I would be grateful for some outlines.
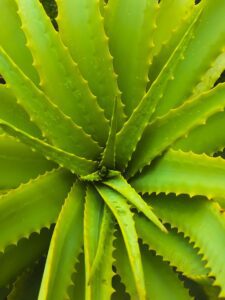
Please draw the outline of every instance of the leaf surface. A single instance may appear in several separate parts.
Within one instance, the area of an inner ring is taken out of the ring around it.
[[[114,64],[115,70],[118,75],[118,83],[122,93],[122,100],[125,105],[125,113],[129,116],[131,115],[133,110],[144,95],[148,77],[148,69],[151,59],[152,35],[154,24],[155,15],[158,7],[157,1],[153,0],[142,0],[138,1],[132,0],[126,0],[122,1],[116,0],[114,1],[110,1],[106,7],[104,16],[105,22],[106,33],[109,37],[109,47],[114,59]]]
[[[138,239],[132,214],[125,198],[121,195],[108,187],[100,185],[95,185],[98,191],[116,218],[122,233],[123,237],[126,247],[132,272],[135,280],[135,284],[137,291],[138,295],[141,299],[145,299],[146,295],[145,288],[144,277],[139,247],[138,243]]]
[[[23,29],[29,41],[28,45],[34,58],[34,62],[41,78],[40,84],[43,89],[50,98],[65,114],[71,117],[76,124],[80,126],[95,139],[104,145],[107,137],[108,129],[108,124],[104,117],[104,113],[100,109],[95,98],[90,91],[87,83],[81,75],[77,65],[72,59],[68,51],[62,42],[58,34],[54,29],[42,6],[38,1],[28,0],[26,1],[16,0],[19,8],[19,14],[23,23]]]
[[[30,182],[22,185],[19,188],[12,190],[6,194],[1,196],[0,207],[0,225],[1,229],[0,246],[0,251],[4,251],[7,245],[13,244],[23,237],[28,237],[33,232],[38,232],[43,227],[48,227],[56,221],[59,212],[66,196],[72,184],[73,178],[69,172],[61,169],[58,169],[45,174]]]
[[[221,288],[220,298],[225,296],[225,276],[224,259],[225,235],[224,237],[225,219],[224,214],[220,212],[220,208],[218,204],[212,201],[199,197],[190,198],[186,196],[175,197],[174,195],[167,196],[163,196],[152,198],[149,202],[154,208],[157,213],[164,222],[168,222],[173,226],[177,227],[180,231],[184,232],[186,236],[189,236],[191,241],[195,244],[195,246],[200,248],[200,251],[203,255],[203,259],[207,261],[206,267],[211,269],[209,276],[215,276],[214,285],[219,285]]]
[[[68,288],[71,283],[71,277],[74,270],[74,266],[83,245],[83,214],[85,191],[84,186],[77,181],[73,186],[58,217],[51,241],[50,247],[48,253],[46,264],[39,294],[38,299],[42,300],[46,299],[69,299]]]
[[[120,97],[120,92],[117,85],[117,78],[113,68],[113,61],[108,48],[108,39],[105,34],[103,19],[100,12],[100,5],[98,0],[58,0],[59,15],[57,20],[59,25],[59,32],[63,41],[68,48],[75,62],[77,62],[82,74],[87,81],[94,95],[96,95],[99,104],[104,110],[105,116],[109,121],[112,117],[115,97],[118,97],[118,110],[117,114],[119,126],[121,127],[121,122],[123,119],[123,112]]]

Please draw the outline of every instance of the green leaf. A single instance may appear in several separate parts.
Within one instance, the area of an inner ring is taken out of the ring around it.
[[[106,266],[103,261],[104,257],[107,261],[107,265],[109,261],[110,261],[112,252],[112,241],[113,237],[114,225],[114,220],[113,216],[111,212],[106,204],[104,204],[102,219],[100,226],[99,237],[94,259],[92,263],[91,270],[89,278],[89,282],[91,282],[93,278],[97,278],[95,276],[99,269],[107,270]],[[111,251],[110,253],[107,253],[107,250]],[[110,271],[112,268],[110,267]]]
[[[135,280],[135,284],[137,291],[138,295],[141,299],[145,299],[146,295],[143,270],[138,242],[138,237],[136,231],[134,222],[133,217],[126,199],[121,195],[108,187],[101,185],[96,185],[96,187],[101,196],[112,212],[117,220],[118,223],[121,230],[126,247],[132,272]]]
[[[32,57],[29,51],[26,46],[26,39],[24,34],[21,28],[21,21],[17,13],[18,8],[14,0],[2,0],[0,3],[0,28],[2,29],[0,32],[1,47],[5,48],[4,49],[15,62],[21,69],[31,80],[37,84],[39,80],[38,74],[32,65]]]
[[[17,99],[14,96],[11,90],[7,86],[7,85],[0,84],[0,118],[8,122],[34,136],[42,139],[42,135],[40,130],[35,124],[30,121],[30,117],[29,116],[23,108],[17,103]]]
[[[188,136],[183,137],[175,142],[172,147],[177,150],[188,151],[192,151],[199,154],[206,153],[210,155],[216,152],[225,148],[225,136],[223,130],[218,130],[218,128],[224,128],[225,124],[224,111],[216,113],[207,119],[205,124],[202,124],[191,130],[187,135]]]
[[[0,118],[0,128],[1,128],[10,135],[13,136],[37,151],[44,155],[48,159],[50,159],[57,163],[61,166],[69,169],[73,173],[80,175],[86,175],[91,172],[93,172],[96,166],[96,162],[79,157],[71,153],[66,152],[47,143],[37,138],[33,137],[18,129],[8,123],[3,121]]]
[[[67,115],[71,117],[76,124],[80,126],[95,139],[103,145],[107,139],[108,129],[108,124],[103,113],[98,106],[95,98],[90,91],[87,83],[82,77],[77,65],[72,59],[68,51],[62,42],[58,34],[54,29],[42,6],[38,1],[28,0],[26,1],[16,0],[19,8],[18,12],[21,18],[23,25],[23,29],[29,42],[28,45],[34,58],[34,63],[39,73],[41,80],[40,84],[45,92],[56,105]]]
[[[113,68],[113,62],[108,47],[108,39],[105,34],[104,29],[103,19],[100,13],[99,1],[95,0],[57,0],[59,11],[59,15],[57,19],[60,28],[59,33],[63,41],[68,48],[75,62],[77,62],[82,74],[87,81],[94,95],[96,95],[99,104],[104,111],[105,115],[108,120],[112,118],[115,96],[118,100],[118,109],[117,114],[119,127],[121,127],[123,119],[123,111],[120,96],[120,92],[117,85],[117,78]]]
[[[7,298],[9,300],[36,300],[37,298],[40,285],[42,277],[44,267],[44,263],[42,259],[40,262],[36,264],[26,271],[17,279],[11,292]]]
[[[183,194],[189,194],[190,196],[199,195],[205,196],[209,199],[216,198],[221,198],[225,197],[225,188],[224,184],[225,180],[225,160],[219,157],[215,158],[203,154],[199,155],[180,151],[169,150],[165,155],[154,162],[151,166],[144,169],[142,173],[138,176],[131,180],[131,184],[137,192],[146,193],[150,194],[154,192],[158,193],[163,192],[167,194],[170,193],[175,193],[176,195]]]
[[[202,260],[202,258],[193,247],[189,241],[188,238],[184,238],[184,236],[168,226],[168,233],[166,234],[154,226],[145,218],[136,214],[134,220],[135,218],[135,225],[137,230],[138,236],[142,239],[144,243],[148,245],[150,249],[156,251],[157,255],[163,256],[163,260],[169,262],[171,267],[175,267],[177,271],[182,273],[190,278],[198,278],[202,277],[206,278],[209,271],[205,266],[205,264]]]
[[[125,198],[135,207],[140,211],[151,221],[158,227],[163,231],[165,232],[167,231],[156,215],[155,215],[150,206],[148,206],[144,200],[141,197],[127,182],[121,175],[117,176],[109,179],[103,182],[106,185],[110,187],[119,193]]]
[[[114,102],[114,106],[109,133],[109,134],[105,149],[104,149],[102,157],[101,165],[105,166],[111,169],[114,169],[115,167],[115,152],[116,134],[117,130],[118,106],[118,99],[116,98]]]
[[[202,77],[216,59],[220,53],[224,51],[225,42],[224,41],[225,29],[224,16],[223,12],[225,8],[225,2],[222,0],[216,1],[202,1],[201,7],[202,11],[196,26],[193,29],[192,36],[183,52],[183,58],[179,60],[174,69],[170,70],[171,80],[167,83],[162,91],[162,97],[160,102],[159,102],[153,117],[161,116],[168,112],[172,108],[176,107],[183,103],[188,98],[192,95],[193,90],[201,77]],[[176,53],[181,46],[181,43],[173,54],[176,58]],[[204,44],[204,48],[200,46]],[[169,67],[169,63],[167,63],[167,67]]]
[[[218,112],[224,110],[225,104],[225,84],[219,84],[217,87],[210,91],[193,98],[186,102],[178,108],[171,111],[163,117],[157,119],[152,123],[147,126],[129,165],[129,175],[134,175],[139,170],[143,168],[146,164],[150,164],[153,159],[158,156],[179,138],[181,138],[191,130],[200,124],[204,123],[209,117]]]
[[[207,71],[202,77],[201,80],[196,86],[193,91],[193,94],[196,95],[213,88],[216,82],[219,78],[221,74],[225,69],[225,53],[222,53],[218,55],[218,56],[210,67]]]
[[[34,178],[43,173],[54,168],[56,166],[53,162],[46,160],[43,156],[36,152],[33,152],[30,148],[19,142],[15,139],[9,136],[5,135],[0,135],[0,166],[1,164],[0,173],[0,189],[10,189],[19,186],[19,184],[27,182],[29,179]]]
[[[110,2],[105,8],[105,14],[104,14],[106,33],[109,37],[109,42],[110,50],[114,58],[114,64],[115,70],[118,75],[118,83],[122,93],[122,100],[125,105],[125,112],[129,117],[145,93],[146,86],[148,79],[148,70],[151,59],[152,35],[155,22],[155,16],[157,11],[158,5],[157,1],[153,0],[123,0],[125,1],[115,0]]]
[[[174,31],[178,30],[185,18],[187,18],[194,7],[194,0],[162,0],[159,4],[159,10],[156,17],[156,28],[154,32],[154,36],[153,41],[155,46],[152,50],[154,56],[157,56],[161,49],[171,39],[171,35],[173,35]],[[166,20],[170,20],[170,22],[166,22]]]
[[[189,294],[188,290],[184,288],[184,287],[178,276],[167,263],[164,262],[161,257],[155,255],[153,251],[147,251],[146,247],[142,247],[141,251],[142,257],[145,276],[146,286],[147,293],[150,299],[167,300],[172,290],[172,296],[174,300],[188,300],[193,299]]]
[[[4,51],[3,49],[0,49],[0,70],[17,98],[17,102],[27,111],[33,121],[41,128],[43,135],[55,145],[63,149],[84,157],[92,158],[100,153],[100,147],[79,127],[73,123],[71,119],[67,117],[47,98],[45,94],[34,85],[31,80],[25,76]]]
[[[196,13],[200,8],[200,5],[196,6],[193,0],[168,0],[166,1],[161,1],[159,4],[159,11],[156,17],[156,28],[154,32],[153,41],[156,46],[152,48],[153,56],[153,60],[150,66],[149,71],[149,79],[148,88],[149,88],[165,65],[175,49],[177,47],[188,28],[194,20]],[[166,20],[170,20],[170,22],[164,21]]]
[[[203,259],[207,261],[206,267],[211,269],[209,276],[215,277],[214,285],[217,285],[221,287],[220,297],[225,297],[225,264],[224,257],[225,237],[224,233],[225,223],[225,216],[220,212],[220,208],[218,204],[205,198],[198,197],[190,198],[186,196],[181,196],[175,197],[174,195],[166,196],[161,196],[148,198],[150,205],[152,205],[159,216],[164,222],[169,222],[171,225],[176,227],[186,235],[190,237],[191,242],[193,242],[196,247],[200,248],[200,252],[203,256]]]
[[[3,251],[8,245],[17,243],[18,240],[24,237],[28,237],[33,232],[38,232],[43,227],[48,227],[56,221],[59,212],[66,196],[72,184],[73,178],[69,172],[61,169],[57,169],[45,174],[30,182],[22,185],[19,188],[15,189],[0,197],[0,226],[1,230],[0,243],[0,251]]]
[[[68,290],[69,299],[72,300],[74,299],[85,300],[85,275],[84,256],[82,252],[79,256],[78,261],[75,266],[75,268],[76,272],[72,274],[72,283]]]
[[[33,262],[37,261],[43,255],[47,253],[50,241],[52,234],[52,229],[42,228],[39,234],[35,232],[30,235],[28,239],[23,238],[18,241],[17,245],[10,245],[5,249],[4,254],[2,252],[0,255],[0,264],[1,268],[0,279],[0,286],[6,286],[12,283],[23,270],[31,266]]]
[[[84,217],[84,242],[85,264],[86,286],[86,299],[102,300],[106,299],[110,299],[111,295],[113,291],[111,286],[111,282],[113,274],[112,269],[112,249],[113,227],[111,223],[107,223],[111,226],[111,233],[109,228],[106,228],[107,232],[109,235],[106,240],[107,244],[102,245],[102,243],[99,245],[99,240],[102,229],[103,216],[103,212],[104,204],[100,196],[97,191],[90,184],[87,188],[86,197]],[[97,269],[94,270],[94,275],[92,272],[92,268],[99,246],[103,247],[104,247],[102,252],[101,263],[97,265]]]
[[[200,11],[196,16],[191,26],[185,35],[180,44],[180,45],[173,54],[161,73],[158,77],[154,82],[149,90],[142,99],[139,104],[133,112],[131,116],[117,135],[116,148],[116,157],[117,167],[122,170],[126,167],[128,163],[131,159],[131,157],[136,148],[138,143],[142,136],[143,132],[145,132],[149,121],[156,108],[156,106],[159,101],[163,96],[163,90],[167,84],[171,79],[171,74],[173,70],[180,60],[182,59],[183,53],[189,41],[192,37],[193,33],[193,29],[196,25],[200,14]],[[148,139],[149,143],[151,141]]]
[[[53,234],[47,258],[46,265],[38,298],[39,300],[48,299],[69,299],[68,292],[68,288],[71,283],[71,277],[74,270],[74,265],[80,253],[83,242],[83,209],[85,193],[84,186],[77,181],[72,188],[59,215]]]

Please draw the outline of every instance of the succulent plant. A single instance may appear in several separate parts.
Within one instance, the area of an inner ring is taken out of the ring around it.
[[[0,299],[31,300],[102,300],[113,299],[156,300],[217,299],[225,297],[225,162],[222,151],[225,146],[225,87],[221,75],[225,68],[225,0],[204,0],[197,4],[192,0],[56,0],[58,15],[55,22],[56,6],[50,20],[39,0],[0,0],[0,72],[1,76],[0,93],[0,261]]]

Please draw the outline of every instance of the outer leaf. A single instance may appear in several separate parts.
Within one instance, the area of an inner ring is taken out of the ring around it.
[[[222,54],[219,54],[215,61],[213,63],[208,70],[203,76],[197,86],[194,88],[193,93],[195,95],[199,94],[212,88],[220,76],[221,74],[225,69],[225,53],[220,53]]]
[[[199,247],[201,252],[204,256],[203,258],[208,261],[207,265],[211,270],[209,276],[215,276],[214,285],[219,285],[221,288],[220,298],[225,296],[225,275],[224,256],[225,238],[224,233],[225,223],[225,219],[224,215],[220,213],[220,207],[216,203],[200,197],[190,198],[184,196],[175,197],[172,195],[168,197],[163,196],[150,200],[151,205],[154,207],[157,213],[164,222],[168,222],[177,227],[187,235],[194,242],[196,247]]]
[[[96,250],[94,259],[91,268],[91,270],[89,278],[89,282],[91,282],[93,278],[95,278],[96,273],[98,273],[99,268],[101,272],[103,270],[104,270],[108,271],[106,265],[107,264],[110,266],[110,262],[112,251],[112,242],[114,226],[114,220],[113,216],[111,212],[106,204],[104,204],[104,208],[103,212],[101,225],[100,227],[98,243]],[[107,262],[106,264],[102,261],[104,257]],[[110,271],[112,268],[110,267]]]
[[[149,252],[146,248],[142,247],[142,252],[141,250],[142,255],[146,284],[147,293],[150,299],[164,300],[168,300],[168,295],[171,295],[171,289],[172,291],[172,296],[174,300],[193,299],[189,294],[182,284],[177,275],[173,271],[168,264],[162,261],[161,257],[156,256],[152,251]]]
[[[68,294],[71,300],[75,299],[84,300],[85,300],[85,275],[84,256],[82,252],[79,256],[79,262],[75,265],[76,273],[73,273],[72,277],[73,285],[70,286],[68,290]]]
[[[194,0],[162,0],[159,4],[159,11],[156,17],[156,25],[157,27],[154,32],[154,36],[153,41],[156,46],[152,49],[154,57],[158,54],[163,46],[167,43],[174,31],[178,30],[181,25],[183,20],[188,16],[190,12],[194,7]],[[165,20],[170,20],[170,22],[166,22]]]
[[[13,289],[7,298],[9,300],[36,300],[38,295],[38,291],[40,286],[44,265],[42,260],[40,263],[33,266],[22,274],[16,281],[14,285]]]
[[[25,269],[31,266],[32,263],[40,259],[42,255],[47,253],[52,233],[52,230],[44,228],[40,232],[40,234],[34,233],[27,239],[22,239],[18,241],[17,245],[11,245],[6,248],[4,254],[0,253],[0,266],[1,270],[0,277],[0,286],[6,286],[12,283],[21,272]]]
[[[180,45],[173,54],[168,63],[158,77],[145,96],[144,96],[139,104],[134,111],[131,116],[117,135],[116,153],[116,157],[117,165],[121,170],[126,167],[131,158],[132,154],[135,150],[140,139],[150,119],[156,108],[156,106],[159,101],[163,96],[163,90],[171,78],[171,73],[178,63],[182,56],[185,48],[192,37],[193,33],[193,29],[196,25],[200,14],[200,11],[195,18],[191,26],[185,35],[180,44]]]
[[[116,218],[121,230],[126,247],[132,272],[135,280],[135,284],[137,291],[138,296],[142,299],[145,299],[146,296],[144,280],[142,265],[136,230],[134,225],[134,221],[128,205],[125,198],[118,193],[109,188],[105,186],[99,185],[95,185],[98,191],[106,203],[109,207]]]
[[[225,45],[224,41],[225,29],[224,17],[225,3],[223,0],[216,1],[202,1],[202,13],[195,27],[192,35],[192,39],[190,39],[183,53],[183,58],[179,60],[178,64],[176,66],[171,72],[171,81],[167,84],[162,92],[163,96],[162,101],[159,102],[154,117],[164,115],[171,108],[179,106],[186,99],[191,95],[194,88],[203,74],[206,72],[210,65],[217,57]],[[174,58],[177,52],[181,45],[181,43],[174,53]],[[204,47],[199,46],[204,44]],[[167,66],[169,66],[168,62]]]
[[[141,174],[130,182],[137,192],[146,193],[158,192],[181,194],[187,193],[191,196],[197,195],[201,195],[205,196],[209,199],[214,198],[221,198],[225,197],[225,189],[224,185],[225,177],[225,160],[219,157],[218,158],[214,158],[204,155],[198,155],[191,153],[187,153],[180,151],[169,150],[165,155],[154,163],[150,168],[146,168]]]
[[[42,136],[40,129],[33,123],[31,122],[29,117],[25,110],[19,105],[18,106],[17,100],[14,96],[11,90],[7,86],[7,85],[0,84],[0,118],[4,120],[25,131],[34,136],[41,138]]]
[[[23,0],[16,0],[19,8],[19,14],[23,23],[23,28],[29,42],[28,44],[34,58],[35,64],[41,78],[41,85],[46,93],[59,107],[63,112],[72,118],[75,123],[83,127],[86,132],[90,134],[103,145],[106,140],[108,131],[108,126],[103,113],[98,106],[95,98],[91,93],[86,82],[81,76],[79,69],[70,56],[67,50],[61,41],[57,33],[52,26],[51,22],[46,15],[42,6],[38,1],[28,0],[24,2]]]
[[[154,226],[145,218],[136,214],[135,217],[135,224],[139,237],[149,246],[151,250],[155,250],[157,254],[163,257],[163,260],[167,261],[171,266],[176,268],[178,272],[182,272],[182,273],[190,278],[195,278],[206,277],[209,271],[209,270],[205,268],[204,263],[202,260],[201,256],[199,256],[196,249],[195,250],[187,238],[184,238],[182,234],[173,229],[169,228],[167,235]]]
[[[68,168],[73,173],[80,175],[85,175],[89,173],[94,171],[96,164],[97,163],[77,156],[71,153],[66,152],[58,148],[52,146],[37,138],[31,136],[20,130],[16,128],[10,124],[1,120],[0,121],[0,128],[1,128],[10,135],[15,137],[32,148],[43,154],[47,159],[51,159],[55,162],[64,167]]]
[[[117,176],[109,179],[105,181],[104,180],[104,184],[110,187],[119,193],[125,198],[140,211],[151,221],[158,227],[163,231],[166,231],[165,227],[162,224],[152,210],[139,195],[127,182],[121,175]]]
[[[106,32],[109,37],[110,50],[114,58],[114,64],[115,70],[118,74],[118,80],[119,86],[122,92],[122,100],[125,104],[125,113],[129,116],[131,115],[133,110],[144,95],[147,82],[148,67],[151,59],[152,33],[154,26],[154,20],[158,5],[156,0],[142,0],[138,1],[134,0],[125,0],[123,1],[117,0],[115,1],[110,1],[105,10],[105,22]],[[126,50],[129,44],[129,51]]]
[[[101,197],[93,187],[89,186],[87,190],[86,199],[84,221],[84,241],[85,263],[86,285],[86,299],[94,299],[99,300],[110,299],[111,295],[113,291],[111,286],[112,272],[112,248],[113,226],[109,223],[111,226],[111,233],[110,229],[106,229],[109,236],[107,239],[107,244],[102,245],[104,248],[101,264],[98,265],[98,268],[92,278],[90,278],[93,264],[98,248],[98,241],[100,236],[101,228],[101,224],[103,219],[102,212],[104,206]]]
[[[100,153],[100,150],[97,144],[88,136],[84,133],[82,129],[72,122],[72,120],[68,118],[51,102],[49,100],[42,91],[37,88],[17,67],[14,63],[4,51],[0,49],[0,70],[11,87],[17,98],[17,102],[23,106],[37,125],[42,129],[43,135],[49,139],[53,144],[60,147],[65,150],[73,152],[78,155],[91,158]]]
[[[21,69],[30,79],[37,84],[39,80],[38,74],[32,65],[32,57],[29,51],[26,46],[26,39],[24,34],[21,28],[21,22],[19,17],[17,13],[18,8],[14,0],[0,0],[0,29],[1,27],[0,35],[1,45],[4,49],[15,62]]]
[[[198,125],[203,123],[212,115],[219,111],[223,111],[225,104],[225,84],[221,84],[211,91],[207,93],[204,93],[197,97],[192,98],[178,108],[171,111],[163,117],[148,125],[136,149],[129,167],[129,175],[133,175],[138,169],[142,169],[144,165],[149,164],[153,159],[164,151],[175,141],[186,134],[192,129]]]
[[[33,232],[37,232],[43,227],[48,227],[55,222],[63,202],[67,194],[73,180],[73,176],[65,170],[59,169],[48,173],[33,180],[6,194],[1,196],[0,207],[0,226],[1,230],[0,243],[0,251],[2,251],[9,245],[17,242],[20,238],[29,236]]]
[[[195,6],[192,0],[171,0],[167,1],[160,1],[159,12],[157,15],[156,22],[157,29],[154,31],[154,35],[153,39],[155,46],[152,50],[153,52],[153,60],[150,66],[149,71],[149,81],[148,86],[152,86],[151,85],[157,77],[180,42],[185,33],[194,19],[198,10],[199,10],[201,5]],[[165,18],[171,21],[169,22],[165,22]]]
[[[57,221],[52,238],[49,250],[41,286],[38,299],[42,300],[47,299],[69,299],[68,292],[68,288],[71,283],[71,276],[73,272],[75,262],[81,250],[83,242],[83,207],[85,192],[84,187],[78,182],[76,182],[73,187],[67,198]]]
[[[184,151],[192,151],[199,154],[203,153],[212,154],[224,148],[225,146],[225,136],[223,130],[218,130],[218,128],[224,128],[225,124],[224,111],[218,112],[213,115],[207,119],[205,124],[202,124],[190,131],[188,135],[182,138],[175,142],[173,146],[174,149],[180,149]]]
[[[113,69],[112,57],[110,54],[108,47],[108,40],[104,31],[103,19],[100,13],[99,1],[95,0],[58,0],[59,15],[58,20],[60,37],[68,47],[73,58],[78,64],[82,74],[87,80],[92,91],[97,97],[100,106],[104,109],[105,115],[108,120],[112,118],[114,102],[115,97],[121,96],[117,84],[116,76]],[[117,114],[119,126],[120,128],[123,117],[121,102],[120,98],[118,98],[118,110]]]
[[[51,169],[56,166],[54,163],[47,160],[41,155],[36,152],[31,151],[28,147],[18,142],[10,136],[4,135],[0,135],[0,166],[1,164],[0,173],[0,189],[9,189],[17,187],[20,183],[24,183],[30,179],[36,177],[40,174],[42,174],[46,171]]]

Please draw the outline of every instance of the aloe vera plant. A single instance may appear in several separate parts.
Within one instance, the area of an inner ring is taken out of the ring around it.
[[[104,300],[109,299],[156,300],[225,299],[225,184],[225,162],[222,151],[225,147],[225,84],[220,76],[225,68],[225,0],[202,0],[198,5],[192,0],[66,0],[48,1],[47,14],[39,0],[0,0],[0,129],[0,299],[19,300]],[[48,13],[53,4],[54,12],[49,19]]]

